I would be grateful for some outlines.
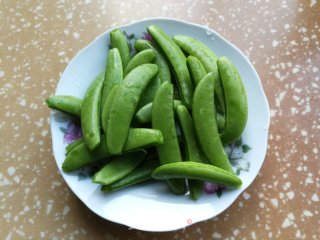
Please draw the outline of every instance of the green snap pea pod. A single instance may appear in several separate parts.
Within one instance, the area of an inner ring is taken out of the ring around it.
[[[173,38],[174,42],[184,51],[190,55],[197,57],[200,62],[201,62],[207,73],[212,72],[213,72],[215,80],[215,94],[221,107],[222,112],[226,111],[225,110],[225,105],[224,100],[223,91],[219,74],[217,64],[218,57],[216,55],[210,48],[198,40],[191,37],[180,35],[174,35]]]
[[[87,145],[90,150],[92,150],[99,144],[100,140],[100,115],[101,95],[102,87],[104,79],[104,73],[100,73],[97,77],[89,87],[86,93],[82,103],[81,114],[81,125],[84,138]]]
[[[82,138],[80,138],[76,140],[66,146],[66,150],[67,154],[71,152],[74,148],[82,143],[84,143],[84,139]]]
[[[135,47],[136,50],[140,52],[140,51],[148,49],[153,49],[157,53],[153,63],[157,65],[159,69],[159,71],[157,75],[159,78],[161,83],[165,82],[163,81],[167,81],[171,82],[171,78],[170,69],[165,58],[162,53],[161,50],[152,45],[153,44],[149,41],[142,39],[138,39],[135,43],[134,47]]]
[[[227,144],[238,139],[241,135],[246,125],[247,120],[248,116],[248,109],[247,98],[245,90],[240,76],[237,70],[231,61],[226,57],[221,57],[218,61],[218,65],[223,87],[225,98],[226,107],[225,118],[225,127],[223,132],[220,137],[223,143]]]
[[[89,150],[85,143],[81,143],[70,151],[62,165],[62,169],[66,172],[70,172],[98,161],[111,156],[111,155],[107,148],[106,139],[104,133],[101,137],[101,141],[99,145],[92,151]],[[128,138],[123,150],[125,152],[157,145],[163,143],[163,138],[161,132],[158,130],[152,129],[136,128],[132,128],[129,132]]]
[[[155,169],[152,174],[152,178],[157,179],[185,178],[189,179],[193,179],[212,182],[222,184],[228,187],[238,188],[242,185],[242,181],[240,178],[233,174],[220,168],[210,165],[202,163],[194,162],[177,162],[175,163],[171,163],[164,165],[162,165]]]
[[[141,95],[139,102],[137,106],[137,109],[139,109],[147,104],[152,102],[157,91],[161,85],[160,79],[159,78],[157,74],[153,79],[152,78],[144,91]]]
[[[123,70],[125,69],[129,62],[131,57],[130,56],[130,52],[126,36],[124,34],[120,29],[114,29],[110,34],[111,43],[111,47],[113,48],[117,48],[119,51],[121,57]]]
[[[201,62],[195,57],[191,55],[190,54],[187,58],[187,64],[194,86],[197,86],[200,81],[205,74],[206,76],[206,72],[207,73]]]
[[[164,32],[158,27],[154,25],[150,25],[147,30],[160,47],[166,56],[170,63],[172,67],[177,80],[181,99],[184,105],[191,109],[193,94],[194,89],[189,73],[186,63],[186,58],[182,51],[172,39]]]
[[[152,112],[152,107],[153,103],[151,102],[145,105],[137,111],[135,116],[138,121],[138,122],[143,124],[151,122]],[[174,107],[175,107],[182,104],[183,103],[179,100],[174,100]]]
[[[105,185],[108,185],[113,183],[119,180],[127,175],[131,172],[143,161],[146,156],[147,152],[143,150],[139,150],[134,152],[123,155],[113,159],[109,162],[97,172],[94,175],[92,179],[93,182]]]
[[[118,48],[114,48],[109,50],[108,55],[105,74],[105,77],[103,85],[101,100],[101,107],[104,108],[105,103],[114,85],[119,84],[120,84],[123,79],[123,70],[121,57]],[[104,119],[102,119],[103,123]]]
[[[194,120],[195,128],[197,134],[198,140],[203,151],[211,164],[218,167],[230,172],[233,173],[230,163],[222,145],[218,131],[216,120],[216,114],[214,100],[214,82],[215,78],[212,72],[205,75],[196,88],[194,95],[193,102],[193,106],[192,111]]]
[[[109,151],[113,154],[120,154],[122,150],[128,135],[130,124],[138,103],[141,94],[145,88],[152,78],[156,75],[158,71],[158,67],[154,64],[144,64],[137,67],[130,72],[125,78],[120,86],[118,91],[112,103],[109,111],[110,115],[109,120],[107,126],[107,144]]]
[[[193,120],[190,114],[187,109],[184,105],[180,105],[175,108],[179,121],[183,137],[185,141],[186,155],[186,159],[189,161],[199,162],[203,162],[202,160],[204,157],[198,144],[196,134],[195,132]],[[188,180],[190,192],[190,195],[192,199],[197,200],[201,195],[203,187],[203,181],[195,180],[190,180],[192,179]]]
[[[124,74],[126,75],[132,70],[136,67],[143,64],[147,63],[151,63],[154,59],[156,55],[156,53],[154,50],[150,49],[147,49],[137,53],[129,62],[126,68],[125,69]]]
[[[155,97],[152,108],[152,128],[160,130],[162,132],[164,143],[156,147],[161,164],[165,164],[173,162],[182,162],[181,154],[177,137],[175,123],[174,119],[173,98],[173,88],[172,84],[168,82],[164,82],[159,89]],[[176,194],[184,194],[186,190],[185,181],[182,179],[173,179],[168,181],[168,184],[171,190]]]
[[[104,105],[103,106],[101,110],[101,124],[105,134],[106,132],[107,134],[107,127],[109,120],[110,115],[109,112],[113,101],[120,87],[120,85],[114,85],[109,94]]]
[[[52,96],[46,99],[46,103],[48,107],[54,109],[67,113],[71,114],[75,116],[80,117],[81,111],[82,100],[78,98],[72,96],[64,95],[55,95],[57,96]]]
[[[104,185],[101,187],[101,191],[104,192],[111,192],[117,190],[134,185],[138,183],[144,182],[151,179],[151,175],[154,169],[160,165],[159,161],[155,160],[144,160],[140,165],[127,175],[118,181],[108,185]]]

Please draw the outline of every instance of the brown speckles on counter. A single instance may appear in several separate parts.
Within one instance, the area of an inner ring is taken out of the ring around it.
[[[3,33],[0,37],[0,96],[1,102],[0,117],[0,152],[2,158],[0,164],[0,239],[195,239],[317,239],[320,234],[319,192],[320,178],[319,166],[320,112],[319,88],[320,72],[320,4],[318,0],[276,1],[202,1],[140,1],[92,1],[86,0],[77,2],[59,1],[39,1],[34,0],[16,2],[4,1],[0,10],[0,28]],[[107,29],[139,19],[164,16],[176,18],[209,26],[240,48],[253,63],[259,74],[270,105],[271,121],[268,150],[265,162],[256,180],[237,200],[230,208],[215,218],[191,226],[183,230],[167,233],[148,233],[137,231],[103,220],[88,210],[67,186],[58,172],[52,153],[49,123],[49,112],[44,103],[44,99],[53,94],[63,70],[78,51]]]

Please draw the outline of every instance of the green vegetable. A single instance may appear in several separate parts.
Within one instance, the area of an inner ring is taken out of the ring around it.
[[[137,111],[135,116],[139,123],[143,123],[142,124],[151,122],[152,112],[152,108],[153,102],[149,103],[144,106]],[[183,103],[179,100],[174,100],[174,107],[175,107],[182,104]]]
[[[231,61],[226,57],[221,57],[218,61],[218,65],[223,87],[225,99],[226,108],[225,117],[225,127],[223,132],[221,135],[221,139],[224,144],[230,143],[234,141],[240,137],[246,125],[247,120],[248,116],[248,109],[247,98],[245,90],[240,76],[237,70]]]
[[[165,164],[175,162],[181,162],[182,160],[178,141],[176,131],[174,118],[173,99],[173,85],[168,82],[164,82],[159,89],[155,97],[152,108],[152,127],[161,131],[163,136],[164,142],[163,144],[157,146],[157,150],[159,158],[161,164]],[[186,190],[185,181],[181,179],[173,179],[168,181],[169,186],[172,191],[176,194],[184,194]]]
[[[134,185],[138,183],[144,182],[151,179],[151,174],[155,168],[159,166],[160,165],[159,161],[152,159],[153,160],[147,159],[145,159],[140,165],[127,175],[121,179],[111,184],[102,186],[101,189],[102,192],[109,192],[121,189],[130,186]]]
[[[144,64],[137,67],[130,72],[125,78],[120,86],[118,91],[114,98],[109,111],[110,117],[107,126],[107,145],[110,153],[115,154],[120,154],[127,138],[130,125],[133,116],[141,94],[151,79],[156,75],[158,71],[158,67],[154,64]]]
[[[125,69],[129,62],[131,57],[130,56],[130,52],[126,36],[124,34],[120,29],[114,29],[110,34],[111,43],[111,47],[113,48],[117,48],[119,51],[121,57],[123,70]]]
[[[92,151],[89,150],[85,143],[81,143],[73,149],[70,152],[63,163],[62,168],[65,172],[70,172],[98,161],[111,156],[111,155],[107,148],[106,139],[105,135],[101,135],[101,141],[99,145]],[[131,128],[126,143],[123,150],[124,152],[139,149],[145,148],[163,143],[163,138],[159,130],[152,129],[136,128]]]
[[[155,169],[152,174],[152,178],[157,179],[161,179],[165,180],[173,178],[183,178],[199,180],[212,182],[222,184],[228,187],[233,187],[238,188],[243,184],[240,178],[233,174],[220,168],[210,165],[202,163],[194,162],[188,162],[178,162],[162,165]]]
[[[78,98],[72,96],[64,95],[58,95],[56,96],[52,96],[46,99],[46,103],[48,107],[54,109],[67,113],[71,114],[75,116],[80,117],[81,111],[82,100]]]
[[[156,52],[155,51],[151,49],[146,49],[148,50],[144,50],[136,54],[129,62],[124,72],[126,76],[131,70],[132,70],[138,66],[143,65],[141,64],[151,63],[155,57],[156,56]]]
[[[91,84],[87,90],[84,98],[82,103],[81,114],[81,125],[83,134],[86,144],[90,150],[95,149],[100,142],[100,108],[101,92],[104,79],[104,73],[100,73],[96,78]]]
[[[67,154],[71,152],[74,148],[82,143],[84,143],[84,139],[82,138],[80,138],[76,140],[66,146],[66,150]]]
[[[106,102],[109,95],[111,91],[114,86],[121,83],[123,79],[123,70],[121,57],[118,48],[114,48],[109,50],[108,55],[105,74],[105,78],[104,80],[102,93],[101,100],[101,107],[104,108]],[[105,120],[101,118],[102,122]]]
[[[169,36],[158,27],[154,25],[150,25],[147,30],[160,47],[166,56],[172,67],[177,81],[182,102],[190,109],[191,109],[194,88],[192,83],[186,63],[186,58],[181,50]]]
[[[97,172],[95,174],[92,179],[92,182],[106,185],[111,184],[119,180],[130,173],[131,172],[142,162],[146,155],[146,151],[142,150],[139,150],[134,152],[123,155],[113,159]]]
[[[214,77],[213,73],[209,73],[205,75],[196,88],[194,95],[192,111],[194,120],[195,127],[198,139],[201,147],[209,161],[213,165],[223,169],[232,173],[233,172],[227,156],[222,145],[218,131],[216,120],[216,114],[214,100]]]
[[[180,105],[175,108],[179,120],[180,126],[184,139],[186,151],[186,158],[188,161],[201,162],[205,162],[207,161],[203,154],[202,153],[201,149],[198,144],[195,130],[193,120],[190,114],[187,109],[184,105]],[[200,196],[202,192],[203,185],[203,181],[193,180],[188,180],[190,192],[190,195],[192,199],[197,200]]]
[[[191,55],[187,57],[187,64],[194,86],[197,86],[200,81],[206,74],[207,73],[205,69],[199,60],[195,57]]]
[[[147,49],[151,49],[155,51],[156,52],[156,56],[153,62],[155,64],[158,66],[159,71],[157,75],[157,76],[160,80],[161,83],[165,82],[163,81],[167,81],[171,82],[171,76],[169,67],[165,58],[162,53],[160,49],[156,48],[152,43],[146,40],[140,39],[138,39],[135,43],[134,47],[139,52]]]
[[[225,109],[225,105],[224,100],[223,91],[219,74],[217,64],[218,57],[216,55],[210,48],[198,40],[191,37],[180,35],[175,35],[173,38],[174,42],[184,51],[190,55],[194,56],[201,62],[207,73],[212,72],[214,76],[215,82],[215,94],[221,107],[221,111],[224,113]]]

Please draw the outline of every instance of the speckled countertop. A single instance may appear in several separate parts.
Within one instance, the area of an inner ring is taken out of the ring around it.
[[[0,137],[0,239],[225,239],[319,239],[320,233],[320,164],[319,160],[320,132],[320,100],[319,96],[320,78],[320,2],[315,0],[271,1],[267,0],[247,1],[178,1],[174,0],[152,1],[64,1],[5,1],[0,2],[0,103]],[[149,233],[133,230],[101,219],[87,209],[68,188],[58,171],[52,153],[49,120],[50,111],[44,104],[44,99],[53,94],[60,76],[71,58],[98,35],[111,27],[144,18],[161,16],[176,18],[209,26],[239,47],[251,60],[259,74],[270,105],[271,121],[268,151],[265,162],[256,180],[237,200],[230,208],[215,218],[191,226],[184,230],[166,233]]]

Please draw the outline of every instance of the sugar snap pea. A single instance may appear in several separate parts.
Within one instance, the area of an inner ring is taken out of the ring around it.
[[[174,42],[184,51],[190,55],[192,55],[198,58],[207,72],[207,73],[212,72],[213,72],[215,80],[215,94],[217,98],[221,108],[221,111],[224,112],[225,110],[225,105],[224,100],[223,91],[219,74],[217,64],[218,57],[216,55],[210,48],[198,40],[194,38],[182,35],[174,35],[173,38]]]
[[[107,144],[109,151],[113,154],[120,154],[127,138],[130,125],[132,119],[141,94],[144,90],[147,85],[153,77],[157,74],[158,70],[157,65],[153,64],[144,64],[137,67],[130,72],[125,78],[120,86],[118,91],[110,107],[110,114],[109,121],[107,125]]]
[[[171,163],[159,166],[153,171],[152,176],[155,179],[161,179],[182,178],[193,179],[212,182],[222,184],[228,187],[232,187],[239,188],[242,184],[242,180],[235,175],[227,171],[212,165],[202,163],[194,162],[177,162],[175,163]]]
[[[207,161],[206,160],[202,151],[198,144],[196,134],[195,132],[193,120],[190,114],[187,109],[184,105],[180,105],[175,108],[177,114],[185,144],[186,154],[186,159],[189,161],[199,162],[203,162],[203,160]],[[189,179],[188,182],[189,183],[190,195],[192,199],[197,200],[200,196],[202,192],[203,184],[203,182],[198,180],[193,180]]]
[[[123,70],[121,57],[118,48],[114,48],[109,50],[108,55],[105,74],[105,77],[103,85],[101,100],[101,107],[104,108],[105,103],[114,85],[119,84],[120,84],[123,79]]]
[[[121,57],[123,70],[125,69],[130,60],[130,52],[126,36],[124,34],[120,29],[114,29],[110,34],[111,43],[111,47],[113,48],[117,48],[119,51]]]
[[[193,102],[193,106],[192,110],[196,132],[200,145],[206,156],[212,165],[216,166],[232,173],[233,173],[232,168],[230,164],[227,156],[222,145],[218,131],[216,120],[216,114],[214,100],[214,81],[215,79],[213,74],[211,72],[205,75],[196,88],[194,95]]]
[[[109,162],[97,172],[94,175],[92,179],[93,182],[96,183],[107,185],[111,184],[119,180],[130,173],[131,172],[143,161],[145,157],[147,152],[143,150],[139,150],[134,152],[119,156],[119,157],[113,159]]]
[[[111,156],[111,155],[107,148],[106,139],[104,133],[101,137],[101,141],[96,148],[92,151],[89,150],[85,143],[81,143],[70,151],[62,165],[62,169],[66,172],[70,172],[98,161]],[[163,143],[163,138],[161,132],[158,130],[153,129],[135,128],[131,128],[125,145],[123,150],[124,152],[138,149],[145,148]]]
[[[150,25],[147,29],[150,34],[160,47],[166,56],[172,67],[177,80],[180,94],[182,102],[190,109],[191,109],[193,94],[194,89],[189,73],[186,63],[186,58],[182,51],[170,37],[161,29],[154,25]]]
[[[159,89],[155,97],[152,108],[152,127],[161,131],[163,136],[164,142],[163,144],[157,146],[157,150],[159,158],[161,164],[165,164],[173,162],[181,162],[182,160],[178,141],[176,131],[174,118],[173,99],[173,88],[172,84],[168,82],[164,82]],[[186,190],[185,181],[182,179],[172,179],[168,181],[169,188],[176,194],[184,194]]]
[[[160,166],[160,165],[159,161],[152,159],[153,160],[147,159],[145,159],[140,165],[127,175],[121,179],[111,184],[102,186],[101,189],[102,192],[111,192],[117,190],[134,185],[138,183],[144,182],[151,179],[151,174],[156,167]]]
[[[223,132],[221,135],[221,139],[224,144],[227,144],[238,139],[241,135],[246,125],[247,120],[248,116],[248,109],[247,98],[245,90],[240,76],[237,70],[231,61],[226,57],[221,57],[218,61],[218,65],[223,87],[225,99],[226,106],[225,119],[225,127]]]
[[[157,65],[159,69],[159,71],[157,75],[159,78],[161,83],[165,82],[163,81],[167,81],[171,82],[171,78],[170,69],[165,58],[162,53],[160,49],[156,48],[151,42],[143,39],[138,39],[135,43],[134,47],[135,47],[136,50],[140,52],[140,51],[148,49],[154,49],[152,50],[156,51],[156,56],[153,62],[153,63]]]
[[[84,143],[84,139],[82,138],[80,138],[76,140],[66,146],[66,152],[67,154],[73,150],[74,148],[82,143]]]
[[[151,102],[145,105],[137,111],[135,116],[139,123],[143,123],[142,124],[151,122],[152,112],[152,107],[153,103]],[[174,107],[175,107],[182,104],[183,103],[179,100],[174,100]]]
[[[46,101],[45,101],[48,107],[54,109],[67,113],[71,114],[75,116],[80,117],[81,111],[82,100],[73,96],[63,95],[55,95],[57,96],[52,96],[46,99]]]
[[[120,85],[114,85],[110,92],[109,93],[108,97],[107,97],[106,101],[101,110],[101,124],[105,134],[106,132],[107,134],[107,127],[109,120],[110,115],[109,112],[111,108],[112,103],[115,98],[120,87]]]
[[[151,63],[154,59],[156,55],[156,53],[154,50],[150,49],[147,49],[137,53],[129,62],[126,68],[125,69],[124,74],[127,75],[131,70],[140,65],[147,63]]]
[[[190,54],[187,58],[187,64],[191,77],[192,80],[195,87],[196,87],[202,78],[207,73],[201,62],[195,57],[191,55]]]
[[[101,127],[100,120],[100,104],[102,87],[104,79],[104,73],[100,73],[96,78],[91,84],[87,90],[84,98],[82,103],[81,112],[81,125],[83,134],[86,144],[91,151],[99,144],[100,140],[100,125]]]

